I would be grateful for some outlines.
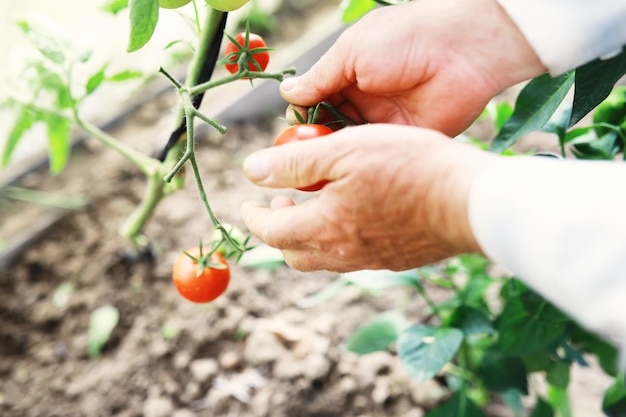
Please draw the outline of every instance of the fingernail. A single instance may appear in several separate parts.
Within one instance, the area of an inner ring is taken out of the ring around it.
[[[271,171],[270,168],[270,160],[269,156],[262,153],[254,153],[246,158],[243,162],[243,168],[244,172],[249,179],[253,181],[260,181],[269,177]]]
[[[291,77],[284,80],[283,80],[280,86],[283,91],[287,91],[291,90],[296,86],[298,79],[298,77]]]

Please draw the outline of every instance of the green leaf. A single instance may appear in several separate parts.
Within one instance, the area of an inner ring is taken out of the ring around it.
[[[528,394],[528,389],[527,372],[523,361],[518,357],[499,358],[493,354],[487,353],[478,369],[478,374],[482,379],[486,387],[493,391],[500,392],[504,392],[511,389],[515,389],[524,394]]]
[[[519,297],[510,299],[495,323],[499,334],[497,346],[500,351],[505,354],[512,355],[525,355],[534,353],[554,345],[564,338],[568,324],[568,319],[562,313],[533,293],[527,293]]]
[[[58,286],[55,291],[53,295],[53,303],[56,307],[61,308],[65,307],[69,301],[69,300],[75,289],[74,284],[68,281],[65,281]]]
[[[101,10],[115,15],[117,14],[128,7],[128,0],[108,0],[101,8]]]
[[[140,78],[143,77],[143,73],[141,71],[137,71],[125,70],[127,71],[122,71],[106,78],[107,81],[116,82],[120,82],[132,79]]]
[[[570,380],[570,371],[571,365],[566,362],[561,361],[554,363],[553,367],[548,371],[546,375],[548,383],[554,387],[561,389],[565,389],[568,387]]]
[[[572,344],[584,351],[592,354],[596,356],[602,369],[609,375],[615,377],[618,372],[618,368],[619,352],[615,345],[577,326],[576,326],[573,332],[572,339]]]
[[[108,63],[106,63],[94,74],[89,78],[87,82],[85,88],[87,96],[91,94],[106,80],[105,73],[108,66]]]
[[[332,282],[321,290],[317,292],[310,296],[298,301],[297,306],[304,309],[309,308],[331,299],[337,296],[345,287],[350,284],[346,281],[341,279],[337,279]]]
[[[485,417],[485,414],[470,400],[466,397],[462,396],[462,394],[457,392],[456,394],[447,401],[438,407],[428,412],[424,417]]]
[[[255,269],[262,269],[272,271],[285,264],[284,258],[280,250],[264,245],[259,245],[243,254],[238,264],[243,267]]]
[[[496,331],[490,319],[485,311],[463,305],[462,305],[453,312],[449,320],[445,324],[461,329],[467,337],[495,334]]]
[[[389,311],[381,314],[356,330],[347,341],[347,349],[352,352],[357,354],[362,355],[378,351],[385,351],[396,341],[398,336],[410,325],[404,315],[396,311]]]
[[[109,339],[112,333],[119,321],[119,310],[112,306],[104,306],[93,310],[90,316],[88,330],[88,344],[87,348],[89,358],[94,359],[100,355],[102,349]]]
[[[513,114],[514,110],[513,106],[509,103],[505,101],[496,103],[495,101],[490,101],[486,108],[487,113],[493,121],[494,127],[496,132],[499,132],[505,124],[510,118]]]
[[[554,412],[551,406],[545,401],[542,398],[538,397],[535,407],[530,417],[554,417]]]
[[[25,132],[31,128],[35,120],[32,114],[26,106],[20,106],[17,110],[17,116],[9,132],[2,156],[2,167],[7,166],[16,147]]]
[[[626,72],[626,50],[622,50],[620,54],[612,58],[604,60],[598,59],[584,65],[576,69],[575,74],[575,86],[573,108],[569,124],[570,127],[574,125],[593,109],[609,95],[615,84]]]
[[[373,0],[343,0],[340,6],[342,13],[342,19],[344,23],[350,23],[356,21],[375,8],[378,4]]]
[[[520,93],[516,101],[514,113],[496,136],[490,146],[491,151],[500,153],[511,147],[523,136],[539,129],[548,122],[563,100],[574,82],[574,72],[569,72],[554,78],[549,75],[545,74],[530,81]]]
[[[603,398],[602,409],[607,416],[612,417],[622,417],[626,416],[626,383],[623,374],[618,378],[616,378],[615,382],[606,390]]]
[[[43,16],[39,15],[32,15],[28,20],[24,20],[17,22],[18,27],[23,31],[27,38],[41,54],[54,63],[58,64],[62,64],[67,61],[73,61],[86,62],[91,55],[91,51],[76,46],[75,41],[66,31],[63,27]]]
[[[133,52],[139,50],[151,39],[157,24],[159,15],[159,0],[130,0],[129,4],[130,10],[130,22],[131,26],[130,37],[127,52]]]
[[[587,134],[579,136],[571,142],[573,146],[572,152],[580,159],[593,160],[612,160],[622,149],[620,140],[617,132],[611,130],[604,134],[602,137],[598,138],[593,131],[589,131]]]
[[[502,400],[514,413],[515,417],[523,417],[526,409],[524,405],[522,400],[523,394],[519,390],[515,389],[509,389],[499,394]]]
[[[71,128],[70,123],[66,118],[49,113],[44,116],[44,121],[47,126],[49,151],[50,165],[50,171],[54,174],[60,173],[64,168],[70,155],[71,145]]]
[[[441,328],[423,325],[415,325],[403,332],[398,339],[397,346],[399,356],[405,368],[410,376],[418,382],[422,382],[431,378],[437,374],[445,364],[449,362],[456,353],[460,346],[463,340],[463,331],[453,328]]]
[[[341,277],[349,283],[358,287],[369,290],[379,290],[397,287],[406,286],[420,288],[422,287],[417,275],[417,270],[414,269],[410,270],[397,272],[388,270],[363,270],[342,274]]]

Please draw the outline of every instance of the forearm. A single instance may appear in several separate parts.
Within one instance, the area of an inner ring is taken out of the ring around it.
[[[622,190],[626,173],[626,165],[608,162],[556,161],[522,157],[504,159],[490,166],[479,175],[471,190],[468,209],[471,228],[482,250],[493,260],[506,266],[535,290],[590,329],[626,342],[626,197]]]
[[[570,0],[497,0],[517,25],[544,64],[552,74],[557,75],[597,58],[607,57],[618,53],[626,42],[626,2],[617,0],[574,1]]]

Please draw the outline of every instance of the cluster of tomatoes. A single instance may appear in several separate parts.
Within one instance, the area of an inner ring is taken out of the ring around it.
[[[230,280],[230,268],[225,256],[229,254],[220,247],[204,254],[201,247],[195,247],[180,254],[173,268],[173,281],[176,288],[183,297],[195,303],[206,303],[212,301],[226,291]],[[247,65],[247,70],[253,72],[266,70],[269,60],[269,52],[265,42],[259,35],[247,32],[243,32],[231,39],[224,50],[225,67],[232,75],[240,72],[239,63],[242,53],[246,53]],[[329,127],[311,122],[293,125],[284,130],[274,141],[274,147],[292,142],[314,138],[327,135],[333,132]],[[247,0],[228,1],[206,0],[208,4],[220,10],[233,10],[245,4]],[[176,3],[178,8],[191,0],[161,0],[161,7],[172,7]],[[302,191],[318,191],[326,185],[327,181],[322,181],[299,189]]]

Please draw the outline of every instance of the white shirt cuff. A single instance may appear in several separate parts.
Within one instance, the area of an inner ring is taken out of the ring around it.
[[[579,1],[565,0],[497,0],[521,31],[535,51],[542,62],[549,70],[552,75],[558,75],[597,58],[606,58],[618,54],[626,43],[626,2],[621,0],[583,0]]]

